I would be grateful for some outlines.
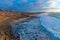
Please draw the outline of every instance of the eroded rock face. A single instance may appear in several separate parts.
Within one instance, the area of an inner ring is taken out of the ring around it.
[[[22,13],[13,11],[8,11],[4,10],[2,11],[1,9],[0,14],[0,35],[3,35],[1,36],[0,36],[1,40],[14,40],[14,38],[15,38],[13,33],[12,32],[12,25],[10,24],[13,24],[14,22],[14,24],[20,21],[26,20],[27,19],[33,16],[35,14],[30,14],[26,13],[28,14],[24,13],[26,14]]]
[[[0,39],[2,39],[2,40],[60,40],[60,39],[54,36],[53,36],[53,34],[46,30],[46,28],[43,25],[41,25],[41,21],[42,23],[45,23],[44,25],[45,25],[49,23],[46,23],[46,22],[50,22],[50,21],[47,21],[47,19],[51,19],[48,16],[44,16],[39,14],[37,15],[34,14],[32,15],[32,14],[26,14],[26,13],[24,14],[24,13],[21,14],[21,13],[18,12],[13,12],[13,11],[2,11],[0,12]],[[52,24],[51,22],[49,25]],[[43,20],[43,17],[45,20]],[[48,18],[46,19],[46,18]]]
[[[30,16],[31,15],[26,15],[23,13],[12,11],[0,11],[0,23],[6,22],[10,22],[10,23],[14,21],[14,23],[16,19],[18,22],[19,19],[24,20],[24,18],[26,18]]]
[[[26,19],[30,16],[29,15],[25,15],[18,12],[12,11],[0,11],[0,40],[14,40],[13,36],[14,37],[13,33],[12,35],[12,29],[11,31],[12,27],[11,29],[12,26],[9,24],[21,21]]]

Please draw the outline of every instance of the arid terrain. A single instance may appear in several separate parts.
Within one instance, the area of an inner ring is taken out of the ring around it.
[[[22,12],[22,13],[14,11],[10,11],[2,10],[4,11],[0,11],[0,40],[11,40],[9,39],[13,40],[14,39],[10,37],[12,34],[11,35],[12,31],[11,33],[11,28],[9,28],[11,23],[15,23],[20,21],[25,20],[31,17],[36,15],[36,12],[35,14],[33,13],[26,13]],[[39,14],[39,13],[38,12],[38,14]],[[1,36],[1,34],[2,34],[2,35]]]
[[[51,37],[53,35],[51,34],[45,30],[46,29],[42,26],[44,25],[41,25],[40,21],[41,22],[40,18],[41,19],[39,15],[36,14],[38,14],[45,13],[43,12],[38,12],[34,13],[22,12],[11,11],[3,10],[4,11],[0,10],[0,40],[31,40],[29,39],[34,40],[55,40],[56,39],[57,40],[57,38]],[[39,16],[39,17],[38,18],[38,16]],[[47,18],[47,17],[46,16],[46,18]],[[44,21],[45,21],[45,20],[44,19]]]
[[[0,24],[1,22],[0,26],[3,22],[4,23],[8,22],[6,23],[18,22],[16,21],[20,20],[18,21],[26,19],[34,15],[35,14],[30,13],[32,14],[24,13],[23,13],[12,11],[0,11]]]

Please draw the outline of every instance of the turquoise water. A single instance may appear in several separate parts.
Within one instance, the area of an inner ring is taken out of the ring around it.
[[[45,28],[46,29],[50,31],[50,32],[54,34],[54,36],[60,38],[60,20],[59,15],[60,13],[54,13],[56,14],[51,13],[52,15],[50,17],[50,14],[46,15],[42,14],[40,17],[41,21],[41,23]],[[55,16],[54,17],[54,15],[55,15]]]
[[[55,17],[60,19],[60,12],[52,12],[54,13],[50,13],[47,15],[54,17]]]
[[[56,17],[53,17],[45,14],[40,14],[35,16],[35,17],[32,17],[26,20],[24,20],[20,22],[18,22],[14,24],[11,24],[12,25],[12,30],[15,37],[19,36],[19,37],[22,37],[22,40],[35,40],[37,38],[37,40],[60,40],[60,19],[57,18]],[[36,36],[37,34],[38,36]],[[19,35],[20,35],[20,36]]]

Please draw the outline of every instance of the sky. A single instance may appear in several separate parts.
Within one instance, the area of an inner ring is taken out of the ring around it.
[[[51,3],[49,5],[49,7],[54,8],[60,8],[60,0],[51,0],[47,3]]]
[[[60,8],[60,0],[0,0],[0,8],[5,9],[11,10],[24,11],[39,11],[51,8]]]

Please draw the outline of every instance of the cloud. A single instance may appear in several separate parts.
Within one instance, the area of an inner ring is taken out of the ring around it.
[[[49,3],[49,7],[52,8],[60,8],[60,0],[49,0],[48,3]]]

